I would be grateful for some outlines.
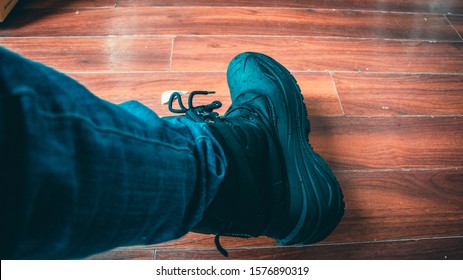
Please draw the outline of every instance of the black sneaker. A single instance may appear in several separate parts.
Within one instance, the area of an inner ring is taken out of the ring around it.
[[[233,103],[222,118],[211,111],[219,106],[217,102],[210,105],[190,108],[187,114],[191,119],[207,123],[212,133],[224,149],[228,165],[225,177],[215,198],[206,211],[202,220],[194,231],[219,236],[231,236],[248,237],[267,236],[274,239],[280,244],[285,245],[314,243],[326,238],[334,229],[339,222],[344,212],[343,196],[337,180],[326,163],[312,148],[308,141],[310,127],[302,95],[295,79],[283,66],[271,58],[263,54],[247,52],[236,56],[231,62],[226,73]]]

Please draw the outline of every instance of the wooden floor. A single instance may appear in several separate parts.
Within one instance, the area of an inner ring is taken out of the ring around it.
[[[221,112],[230,104],[225,74],[227,64],[234,55],[247,50],[263,52],[272,56],[288,67],[298,80],[304,94],[312,126],[310,141],[334,170],[345,194],[346,210],[344,218],[334,233],[324,241],[311,246],[281,247],[268,238],[246,239],[222,238],[222,245],[228,249],[231,259],[463,259],[463,3],[459,0],[347,0],[343,1],[295,0],[280,1],[258,0],[232,0],[222,1],[200,0],[122,0],[28,1],[22,0],[0,29],[0,44],[31,58],[48,64],[76,78],[96,94],[113,102],[136,99],[146,104],[161,115],[169,115],[167,108],[161,104],[160,93],[170,89],[205,89],[218,91],[215,97],[204,97],[205,102],[220,98],[225,105]],[[180,240],[157,245],[115,249],[92,257],[96,259],[219,259],[223,257],[215,250],[212,236],[189,234]]]

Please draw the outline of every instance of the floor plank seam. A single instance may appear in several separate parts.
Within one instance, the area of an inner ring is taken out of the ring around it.
[[[402,72],[380,71],[360,71],[338,70],[321,71],[314,70],[310,70],[309,73],[313,72],[314,73],[321,73],[328,72],[334,74],[332,75],[341,74],[351,74],[372,75],[403,75],[407,75],[411,76],[416,75],[420,75],[427,76],[425,75],[434,76],[463,76],[463,72],[461,73],[455,73],[433,72]]]
[[[172,72],[172,67],[173,57],[174,47],[175,37],[176,36],[172,37],[171,47],[170,54],[169,64],[169,68],[168,72]]]
[[[401,238],[395,239],[375,240],[371,240],[352,242],[346,242],[320,243],[308,245],[300,246],[303,247],[313,247],[328,246],[345,245],[366,244],[388,243],[397,242],[421,241],[428,240],[432,240],[453,239],[463,239],[463,235],[459,235],[455,236],[437,236],[433,237],[415,238]]]
[[[42,7],[18,7],[20,11],[33,10],[90,10],[133,9],[141,8],[160,9],[177,9],[181,10],[186,9],[242,9],[249,9],[282,10],[290,10],[313,11],[333,11],[346,12],[369,13],[392,14],[415,15],[421,14],[426,15],[438,15],[447,14],[450,12],[442,12],[420,11],[416,12],[412,11],[377,10],[361,9],[337,8],[304,7],[261,6],[219,6],[209,5],[187,6],[171,6],[139,5],[135,6],[107,5],[109,6],[83,7],[48,7],[50,8]]]
[[[0,40],[6,39],[7,40],[14,40],[21,39],[19,40],[27,39],[25,40],[42,39],[106,39],[119,38],[123,39],[138,38],[173,38],[177,36],[170,34],[118,34],[96,35],[61,35],[39,36],[1,36],[2,33],[0,28]]]
[[[348,118],[368,118],[372,119],[379,118],[432,118],[458,118],[463,117],[463,114],[438,114],[424,115],[410,114],[406,115],[402,114],[392,115],[361,115],[347,114],[343,117]],[[331,116],[327,115],[326,117],[337,117],[335,116]]]
[[[315,247],[336,246],[352,245],[367,244],[374,244],[389,243],[398,242],[421,241],[431,240],[454,239],[463,239],[463,236],[442,236],[440,237],[416,238],[387,239],[385,240],[372,240],[352,242],[343,242],[323,243],[319,243],[307,245],[299,245],[283,246],[279,245],[269,246],[223,246],[228,250],[241,249],[262,249],[295,248]],[[217,250],[216,248],[210,247],[208,248],[156,248],[156,250],[160,252],[167,251],[210,251],[212,252]]]
[[[166,38],[175,37],[180,38],[184,37],[189,38],[202,38],[206,37],[215,38],[277,38],[275,39],[284,38],[313,39],[331,39],[336,40],[359,41],[386,41],[401,42],[436,43],[463,43],[461,40],[442,40],[420,39],[389,38],[365,37],[339,36],[302,35],[270,35],[248,34],[229,34],[225,35],[219,34],[184,34],[180,33],[150,34],[116,34],[94,35],[63,35],[31,36],[2,36],[2,33],[0,29],[0,38],[9,40],[14,39],[49,39],[66,38],[71,39],[94,38]]]
[[[332,73],[329,73],[329,74],[331,81],[332,84],[336,93],[336,94],[338,101],[340,108],[341,106],[342,115],[339,116],[345,116],[346,114],[343,106],[342,103],[337,87],[334,79]]]
[[[71,75],[80,75],[85,74],[94,75],[115,74],[183,74],[181,73],[187,74],[196,73],[201,74],[222,73],[226,73],[226,70],[196,71],[182,71],[174,70],[170,71],[166,70],[152,70],[136,71],[132,70],[128,71],[125,70],[121,71],[113,70],[109,70],[111,71],[84,71],[86,72],[78,71],[65,71],[64,73]],[[306,72],[304,71],[299,71],[302,72]]]
[[[463,73],[443,73],[421,72],[370,72],[354,71],[312,70],[293,70],[289,69],[291,73],[315,73],[326,74],[326,73],[334,75],[339,74],[348,74],[371,75],[396,75],[411,76],[415,75],[432,76],[463,76]],[[214,73],[226,73],[226,70],[173,70],[169,71],[165,70],[145,70],[141,71],[133,70],[124,70],[120,71],[116,70],[109,70],[107,71],[65,71],[66,74],[128,74],[132,73],[137,74],[147,74],[170,73],[174,74],[177,73],[181,74],[182,73],[188,74],[193,73],[203,74]]]
[[[120,247],[113,250],[119,252],[119,251],[124,252],[147,252],[151,251],[155,252],[159,248],[149,247],[144,248],[140,246],[136,246],[139,248],[127,247]]]
[[[376,41],[390,41],[407,42],[411,42],[448,43],[461,43],[461,40],[442,40],[420,39],[414,39],[392,38],[364,37],[340,36],[333,36],[311,35],[270,35],[248,34],[226,34],[228,35],[220,34],[168,34],[172,36],[183,37],[195,38],[210,37],[227,37],[231,38],[235,37],[258,38],[298,38],[305,39],[303,38],[312,39],[326,39],[349,40],[356,41],[354,40],[363,41],[369,41],[367,40]],[[143,34],[138,36],[144,36]]]
[[[463,35],[461,34],[460,33],[455,27],[453,23],[448,19],[447,15],[444,15],[445,18],[450,25],[462,40],[463,42]]]

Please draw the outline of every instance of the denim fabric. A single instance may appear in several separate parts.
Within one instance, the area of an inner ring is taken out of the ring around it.
[[[116,105],[96,97],[80,84],[63,74],[41,64],[27,60],[5,49],[0,47],[0,124],[1,258],[26,259],[44,258],[51,259],[80,258],[120,246],[160,243],[181,237],[193,228],[201,219],[204,211],[215,196],[226,169],[226,160],[222,150],[205,125],[192,122],[183,117],[178,117],[167,120],[159,117],[152,111],[138,102],[132,101]]]

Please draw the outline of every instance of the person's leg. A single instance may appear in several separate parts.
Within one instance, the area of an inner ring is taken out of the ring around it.
[[[233,104],[222,117],[213,112],[219,103],[202,106],[184,108],[185,116],[164,120],[135,100],[117,106],[97,98],[71,79],[49,68],[23,59],[0,48],[0,142],[2,206],[1,222],[7,230],[2,231],[2,258],[62,258],[79,257],[125,245],[156,243],[177,238],[191,230],[202,233],[248,237],[266,235],[281,244],[308,244],[320,241],[329,235],[340,221],[344,211],[343,195],[335,177],[326,163],[312,148],[307,140],[310,128],[306,110],[297,82],[283,66],[271,58],[258,53],[242,53],[230,63],[227,74]]]
[[[97,98],[82,86],[70,78],[41,64],[29,61],[0,47],[0,177],[1,199],[1,258],[54,258],[79,258],[120,246],[158,243],[178,238],[190,231],[202,218],[203,213],[214,197],[225,172],[226,162],[222,149],[210,134],[207,127],[182,118],[166,121],[138,102],[127,102],[118,106]]]

